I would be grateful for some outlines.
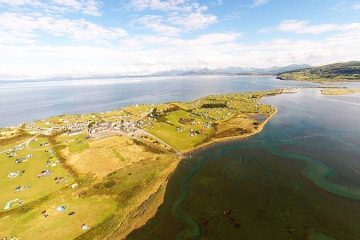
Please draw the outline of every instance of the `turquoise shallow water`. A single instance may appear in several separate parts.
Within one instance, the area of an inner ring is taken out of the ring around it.
[[[184,159],[172,176],[166,191],[165,200],[155,217],[144,226],[131,234],[128,239],[249,239],[253,240],[274,239],[327,239],[350,240],[359,239],[360,229],[360,95],[342,96],[323,96],[316,90],[304,89],[295,94],[286,94],[265,98],[264,102],[277,106],[279,111],[260,134],[245,140],[225,143],[214,146],[192,155],[190,159]],[[170,101],[183,101],[192,100],[206,95],[230,92],[253,91],[287,87],[312,87],[317,85],[309,83],[276,80],[272,77],[256,77],[240,76],[228,77],[214,76],[212,77],[182,77],[135,79],[85,80],[54,82],[22,82],[0,83],[0,126],[6,126],[26,121],[67,113],[80,113],[111,110],[117,107],[139,103],[156,103]],[[351,84],[358,88],[360,84]]]
[[[150,236],[161,239],[262,239],[266,236],[273,236],[265,239],[316,239],[320,236],[331,239],[357,239],[360,234],[360,95],[342,96],[323,96],[316,90],[305,90],[292,94],[281,95],[267,98],[262,101],[278,107],[279,111],[260,134],[245,140],[217,145],[195,154],[182,162],[170,181],[164,203],[155,217],[146,225],[130,235],[128,239],[147,239],[142,236]],[[224,214],[227,210],[231,215]]]

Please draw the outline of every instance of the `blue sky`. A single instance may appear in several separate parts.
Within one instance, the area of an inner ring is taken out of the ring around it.
[[[141,74],[174,69],[213,68],[222,68],[231,66],[250,67],[267,67],[292,64],[307,64],[318,65],[341,61],[360,60],[360,0],[173,0],[8,0],[0,0],[0,78],[22,77],[65,76],[83,76],[97,74]]]

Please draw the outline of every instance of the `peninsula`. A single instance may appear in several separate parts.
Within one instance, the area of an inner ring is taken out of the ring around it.
[[[276,107],[260,103],[261,97],[296,91],[291,89],[246,93],[235,93],[209,96],[190,102],[176,102],[160,104],[135,105],[108,112],[79,115],[64,115],[26,123],[14,128],[0,129],[0,184],[3,190],[0,199],[0,236],[12,239],[35,239],[39,236],[46,236],[50,239],[123,239],[133,230],[141,226],[154,215],[163,200],[168,179],[182,158],[194,151],[214,143],[231,139],[248,137],[261,131],[266,123],[276,112]]]
[[[309,81],[318,83],[339,82],[347,82],[360,81],[360,61],[353,61],[351,62],[330,64],[325,66],[306,68],[301,70],[289,71],[278,74],[278,79],[285,80]]]

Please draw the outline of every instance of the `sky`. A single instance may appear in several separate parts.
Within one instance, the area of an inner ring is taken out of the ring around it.
[[[300,64],[322,65],[329,63],[360,60],[360,0],[178,0],[0,0],[0,79],[19,77],[82,76],[124,74],[145,74],[176,69],[187,69],[239,67],[267,67]]]

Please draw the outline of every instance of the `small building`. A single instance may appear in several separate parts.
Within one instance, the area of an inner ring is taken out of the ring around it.
[[[179,127],[177,127],[176,130],[178,132],[182,132],[183,130],[183,128]]]
[[[49,176],[51,173],[51,171],[47,169],[47,170],[42,171],[41,173],[37,175],[39,178]]]
[[[58,207],[54,210],[57,212],[64,212],[66,210],[66,206],[64,205],[62,205]]]
[[[21,144],[19,145],[14,147],[15,150],[22,150],[24,148],[23,144]]]
[[[4,210],[8,210],[16,204],[21,205],[25,202],[19,199],[13,199],[15,200],[8,201],[5,206],[4,209]]]
[[[14,161],[19,164],[21,163],[26,159],[24,158],[18,158]]]
[[[18,176],[20,174],[16,172],[10,172],[8,175],[9,178],[14,178]]]
[[[82,230],[84,230],[85,231],[90,229],[90,226],[86,224],[83,224],[82,226]]]
[[[17,153],[15,152],[13,152],[9,154],[9,158],[17,156]]]
[[[71,130],[68,132],[68,136],[74,136],[78,135],[82,133],[82,130],[80,129],[78,130]]]

